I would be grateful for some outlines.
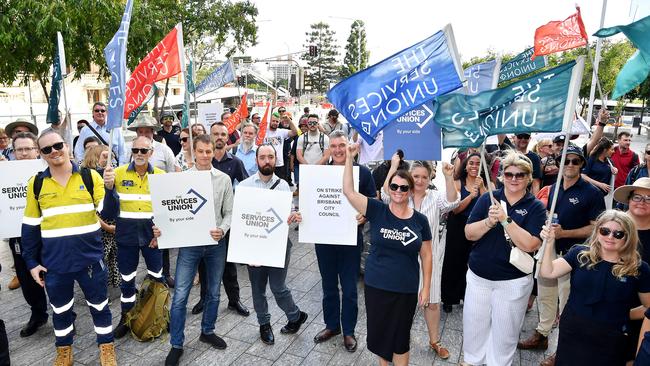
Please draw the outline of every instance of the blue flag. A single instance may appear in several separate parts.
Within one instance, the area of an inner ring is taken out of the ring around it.
[[[111,77],[109,88],[109,93],[107,121],[107,129],[110,130],[114,128],[121,128],[124,110],[124,95],[126,88],[126,48],[133,4],[133,0],[127,0],[126,8],[121,21],[120,27],[111,40],[104,49],[104,54]]]
[[[499,63],[496,59],[489,61],[473,65],[464,70],[464,75],[467,81],[467,85],[466,90],[459,90],[459,92],[469,95],[474,95],[483,91],[495,88],[498,81],[497,79],[499,75],[498,71]]]
[[[328,93],[328,98],[367,142],[373,143],[378,132],[399,117],[422,104],[436,97],[450,92],[462,86],[460,70],[452,29],[450,25],[430,37],[376,64],[345,79],[333,87]]]
[[[570,118],[575,107],[575,100],[582,76],[583,59],[579,58],[579,67],[575,67],[577,61],[572,61],[502,88],[482,92],[474,96],[467,96],[456,94],[442,96],[436,99],[434,121],[443,128],[443,147],[479,147],[487,136],[508,133],[535,132],[555,132],[563,130],[567,111],[571,111]]]
[[[221,87],[227,83],[235,80],[235,75],[233,67],[231,62],[228,61],[218,67],[200,83],[196,86],[195,90],[196,94],[202,95],[206,93],[210,92]]]

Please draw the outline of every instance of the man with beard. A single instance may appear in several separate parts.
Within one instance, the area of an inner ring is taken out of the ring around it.
[[[107,145],[110,137],[110,133],[107,128],[106,124],[107,108],[105,104],[101,102],[97,102],[93,104],[92,112],[93,120],[80,131],[78,141],[84,142],[87,137],[95,136],[103,140],[102,143]],[[120,128],[115,128],[113,135],[113,152],[118,160],[119,164],[125,164],[129,161],[128,158],[125,146],[125,141]],[[82,161],[85,154],[82,143],[75,146],[74,154],[76,161]]]
[[[581,169],[586,163],[581,149],[571,144],[567,150],[565,164],[555,210],[559,222],[552,224],[556,240],[556,253],[558,258],[567,253],[572,246],[583,243],[593,230],[593,226],[597,218],[605,209],[604,202],[598,189],[581,178]],[[559,313],[561,313],[568,299],[570,287],[570,276],[566,275],[555,281],[542,278],[538,278],[538,299],[540,320],[534,334],[526,340],[518,342],[517,349],[537,349],[546,350],[548,346],[548,336],[558,313],[558,298],[559,300]],[[550,187],[547,207],[549,210],[552,203],[555,184]],[[542,363],[543,366],[554,365],[554,354]]]
[[[163,112],[161,119],[162,129],[157,132],[157,136],[163,139],[168,147],[169,147],[175,156],[180,152],[182,147],[180,141],[180,127],[176,125],[173,125],[174,120],[174,116],[172,112]]]
[[[256,150],[255,141],[259,127],[253,124],[249,123],[242,126],[242,137],[240,145],[237,147],[235,155],[238,158],[242,161],[249,176],[255,174],[257,171],[257,165],[255,159],[255,154]]]
[[[275,174],[282,179],[288,182],[287,172],[284,166],[285,164],[283,157],[283,148],[285,140],[292,138],[298,134],[298,131],[293,121],[289,120],[289,129],[283,129],[279,128],[281,115],[278,113],[273,113],[271,117],[271,121],[265,136],[264,143],[269,144],[273,147],[276,153],[275,165]]]
[[[119,271],[122,279],[121,286],[121,309],[122,315],[114,333],[116,338],[120,339],[128,333],[128,327],[125,323],[127,312],[135,305],[136,297],[136,289],[135,282],[140,252],[145,260],[148,275],[157,281],[163,282],[162,253],[157,247],[157,242],[153,232],[153,213],[148,178],[149,174],[161,174],[166,173],[148,162],[153,153],[152,140],[144,136],[139,136],[133,142],[131,151],[133,158],[133,162],[114,169],[110,164],[106,168],[104,174],[104,183],[107,194],[107,204],[113,205],[119,213],[116,218],[115,234],[118,250],[117,258]]]
[[[308,116],[308,132],[298,137],[296,156],[300,164],[324,165],[329,160],[330,156],[330,150],[326,148],[330,145],[328,136],[318,130],[319,124],[318,117],[315,113]]]
[[[221,122],[216,122],[211,127],[211,138],[215,145],[214,156],[212,163],[213,167],[229,176],[232,185],[235,186],[235,181],[239,183],[248,178],[248,175],[241,160],[227,151],[228,131],[227,127]],[[222,280],[228,299],[228,309],[233,310],[243,316],[250,316],[249,309],[240,301],[240,290],[237,278],[237,270],[236,263],[226,262]],[[202,259],[199,263],[199,277],[201,285],[200,296],[199,300],[192,309],[192,314],[198,314],[203,311],[207,286],[206,280],[207,276],[205,263]],[[227,248],[229,240],[229,230],[225,235],[224,242]]]
[[[610,158],[615,167],[618,169],[615,180],[615,189],[625,184],[626,178],[631,170],[640,163],[639,156],[635,152],[630,149],[632,139],[632,135],[628,131],[623,131],[618,134],[618,145],[614,147],[614,152]]]
[[[271,325],[271,317],[268,311],[268,304],[266,298],[266,288],[268,283],[278,306],[287,316],[288,322],[280,331],[284,334],[293,334],[299,331],[300,327],[308,319],[308,314],[300,310],[293,300],[291,292],[286,285],[286,277],[289,264],[291,241],[288,239],[285,263],[285,268],[280,268],[261,266],[257,267],[249,265],[248,269],[254,307],[260,327],[260,335],[262,342],[268,345],[274,344],[274,337]],[[276,151],[274,147],[264,143],[256,150],[256,159],[258,167],[258,172],[239,184],[243,186],[264,189],[275,189],[281,191],[290,191],[289,184],[274,174],[276,163]],[[292,212],[288,219],[288,224],[301,222],[301,216],[299,212]]]

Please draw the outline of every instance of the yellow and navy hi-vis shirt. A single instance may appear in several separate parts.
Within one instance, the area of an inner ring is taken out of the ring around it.
[[[52,178],[49,168],[43,172],[43,182],[39,197],[34,196],[34,176],[29,180],[21,234],[24,258],[29,270],[41,263],[49,272],[62,273],[78,272],[103,258],[103,247],[100,234],[100,226],[96,212],[103,212],[104,187],[102,178],[96,171],[90,170],[94,185],[94,202],[85,186],[77,165],[72,162],[72,174],[65,187]]]
[[[148,245],[153,237],[152,227],[153,225],[153,213],[148,178],[149,174],[161,174],[166,172],[149,164],[148,163],[147,173],[141,178],[135,170],[134,162],[129,164],[121,166],[115,169],[115,185],[113,190],[107,190],[107,206],[109,201],[117,201],[119,205],[116,208],[116,228],[115,237],[118,245],[135,246],[143,246]]]

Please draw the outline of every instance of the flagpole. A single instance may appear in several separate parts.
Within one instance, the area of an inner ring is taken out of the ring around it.
[[[485,182],[490,198],[491,205],[492,204],[496,203],[495,202],[491,186],[491,180],[490,178],[491,176],[485,160],[485,144],[486,142],[484,141],[481,146],[480,161],[480,165],[483,167],[485,175],[487,182]]]
[[[598,69],[600,60],[602,39],[598,37],[596,44],[595,59],[591,59],[589,48],[589,44],[586,45],[587,49],[587,54],[590,58],[590,62],[592,62],[593,68],[592,78],[590,90],[589,104],[588,108],[587,121],[590,127],[592,123],[593,111],[593,107],[595,96],[595,88],[597,82],[601,96],[601,110],[605,103],[604,107],[607,108],[606,101],[607,100],[603,100],[603,94],[602,89],[598,80]],[[607,5],[607,0],[603,0],[599,29],[602,29],[604,27],[604,23]]]
[[[28,79],[27,77],[28,83],[29,102],[30,104],[30,118],[31,118],[34,125],[37,125],[36,119],[33,110],[33,105],[31,89],[31,76],[28,75]]]
[[[194,101],[195,123],[196,124],[198,124],[198,108],[196,98],[196,93],[195,80],[192,80],[192,84],[194,85],[193,93],[192,91]],[[191,47],[192,60],[191,67],[192,65],[191,74],[193,77],[195,74],[194,66],[195,64],[195,59],[194,54],[193,47]]]
[[[62,81],[61,79],[64,98],[64,103],[66,114],[67,117],[68,111],[67,97],[65,83],[65,79],[67,75],[62,75]],[[72,147],[73,146],[72,141],[72,127],[70,122],[69,121],[66,127],[67,127],[69,133],[68,136],[68,141],[66,141],[68,145],[68,146]]]

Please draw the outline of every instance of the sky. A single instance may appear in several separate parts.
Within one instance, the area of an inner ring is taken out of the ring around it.
[[[489,49],[502,53],[518,53],[533,45],[535,28],[554,20],[562,20],[575,13],[575,1],[561,0],[419,0],[378,1],[356,0],[299,1],[295,0],[253,0],[259,10],[258,21],[258,44],[248,49],[246,55],[261,59],[305,50],[306,33],[311,24],[321,21],[328,23],[335,32],[339,42],[340,61],[345,53],[344,48],[353,20],[360,19],[366,23],[367,47],[370,52],[370,66],[430,36],[448,24],[452,25],[457,46],[463,63],[475,56],[484,56]],[[639,5],[637,16],[650,13],[650,0],[608,0],[604,27],[630,23],[632,19],[630,15],[631,5]],[[580,7],[587,32],[591,35],[598,30],[603,2],[598,0],[582,0],[577,3]]]

